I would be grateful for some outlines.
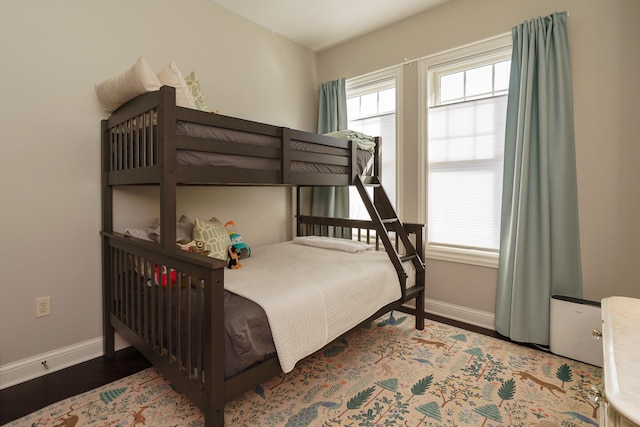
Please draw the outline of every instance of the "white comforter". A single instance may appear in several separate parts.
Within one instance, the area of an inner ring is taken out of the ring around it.
[[[251,256],[242,260],[243,268],[225,271],[225,289],[254,301],[263,307],[267,315],[281,367],[285,373],[291,371],[299,360],[313,353],[375,313],[381,307],[399,299],[401,295],[397,274],[386,253],[371,250],[359,253],[353,253],[286,242],[253,248]]]

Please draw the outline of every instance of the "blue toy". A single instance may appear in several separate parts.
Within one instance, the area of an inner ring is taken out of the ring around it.
[[[232,246],[236,249],[239,255],[238,258],[241,259],[249,257],[251,253],[250,247],[245,243],[244,243],[240,234],[234,231],[229,231],[227,227],[231,226],[235,227],[236,225],[233,221],[229,221],[223,225],[227,229],[231,242]]]

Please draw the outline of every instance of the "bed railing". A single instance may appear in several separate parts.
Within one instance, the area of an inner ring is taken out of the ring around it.
[[[223,284],[226,262],[176,249],[164,249],[158,244],[124,236],[118,233],[103,233],[105,265],[103,271],[103,283],[105,326],[105,356],[110,357],[114,353],[113,330],[118,332],[156,366],[164,366],[163,372],[167,372],[171,381],[201,408],[208,404],[206,396],[212,393],[214,384],[220,390],[224,382],[224,347],[213,345],[224,341],[224,296]],[[219,399],[223,401],[223,395],[218,391]]]
[[[373,246],[376,250],[387,251],[381,237],[376,230],[376,226],[373,221],[336,218],[317,217],[298,214],[297,219],[297,232],[299,236],[314,235],[343,238],[364,242]],[[416,316],[416,329],[422,329],[424,324],[424,300],[425,278],[424,264],[420,260],[421,268],[415,268],[404,263],[398,271],[400,285],[404,303],[415,299],[415,308],[407,311]],[[424,252],[423,244],[424,224],[404,223],[402,226],[413,248],[406,248],[401,237],[399,230],[389,227],[387,235],[397,254],[389,254],[390,258],[397,256],[401,259],[406,255],[416,253],[422,261]],[[408,269],[412,269],[415,279],[413,283],[407,283]]]

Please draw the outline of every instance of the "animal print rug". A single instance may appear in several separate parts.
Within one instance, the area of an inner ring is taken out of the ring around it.
[[[394,312],[303,361],[289,374],[273,378],[225,406],[226,426],[404,426],[511,426],[597,426],[598,407],[589,397],[589,387],[601,382],[601,369],[593,366],[428,320],[423,331],[414,330],[414,317]],[[204,426],[201,411],[179,393],[152,367],[139,373],[78,396],[67,399],[8,424],[8,426]]]

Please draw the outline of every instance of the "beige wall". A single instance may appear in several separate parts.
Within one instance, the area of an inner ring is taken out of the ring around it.
[[[558,11],[569,11],[568,27],[572,57],[575,120],[584,298],[594,300],[613,295],[640,297],[640,277],[637,266],[640,259],[640,225],[638,221],[640,206],[640,167],[640,102],[640,50],[639,1],[635,0],[481,0],[452,0],[437,8],[321,53],[318,59],[318,81],[355,77],[509,32],[512,27],[526,20]],[[464,310],[477,311],[488,319],[493,315],[496,273],[494,269],[428,259],[427,300],[446,312],[464,314]],[[418,73],[414,62],[403,66],[402,176],[404,184],[404,200],[400,209],[405,220],[418,221],[417,185],[413,179],[419,172],[417,103]]]
[[[427,13],[316,55],[312,52],[220,8],[207,0],[155,0],[87,2],[83,0],[37,1],[6,0],[0,6],[0,58],[3,76],[0,122],[3,140],[0,144],[0,234],[3,238],[0,260],[0,368],[62,349],[71,349],[101,338],[99,119],[103,118],[93,91],[94,83],[126,69],[142,54],[157,72],[173,59],[184,72],[198,71],[209,107],[225,114],[313,131],[316,114],[316,83],[342,76],[353,77],[503,33],[521,21],[558,10],[568,10],[573,61],[582,248],[585,297],[593,300],[614,294],[640,297],[637,274],[639,230],[638,225],[640,167],[638,111],[640,63],[638,52],[640,3],[636,0],[454,0]],[[289,237],[288,221],[281,218],[292,208],[288,189],[192,189],[179,192],[179,210],[194,216],[216,215],[222,220],[234,219],[248,243],[263,244]],[[495,270],[434,261],[429,263],[428,299],[492,314]],[[411,180],[417,173],[417,69],[406,64],[403,77],[405,202],[402,208],[405,220],[416,220],[415,187]],[[117,228],[144,225],[157,215],[153,189],[132,188],[118,192]],[[34,298],[51,295],[52,316],[35,320]]]
[[[246,20],[206,0],[136,0],[86,1],[82,0],[34,1],[7,0],[0,3],[0,60],[2,64],[2,95],[0,99],[0,160],[0,233],[2,240],[0,263],[0,372],[10,364],[60,349],[72,351],[101,336],[100,187],[100,120],[106,116],[99,108],[93,84],[128,69],[140,55],[144,55],[154,70],[159,71],[174,59],[183,72],[198,71],[208,106],[229,115],[307,130],[315,131],[317,104],[316,100],[315,53]],[[219,216],[221,220],[234,219],[248,244],[261,244],[283,240],[291,230],[286,218],[292,206],[289,188],[239,189],[190,189],[179,194],[180,210],[193,216]],[[152,189],[130,189],[119,191],[118,227],[142,225],[158,215]],[[35,319],[35,297],[50,295],[52,316]]]

